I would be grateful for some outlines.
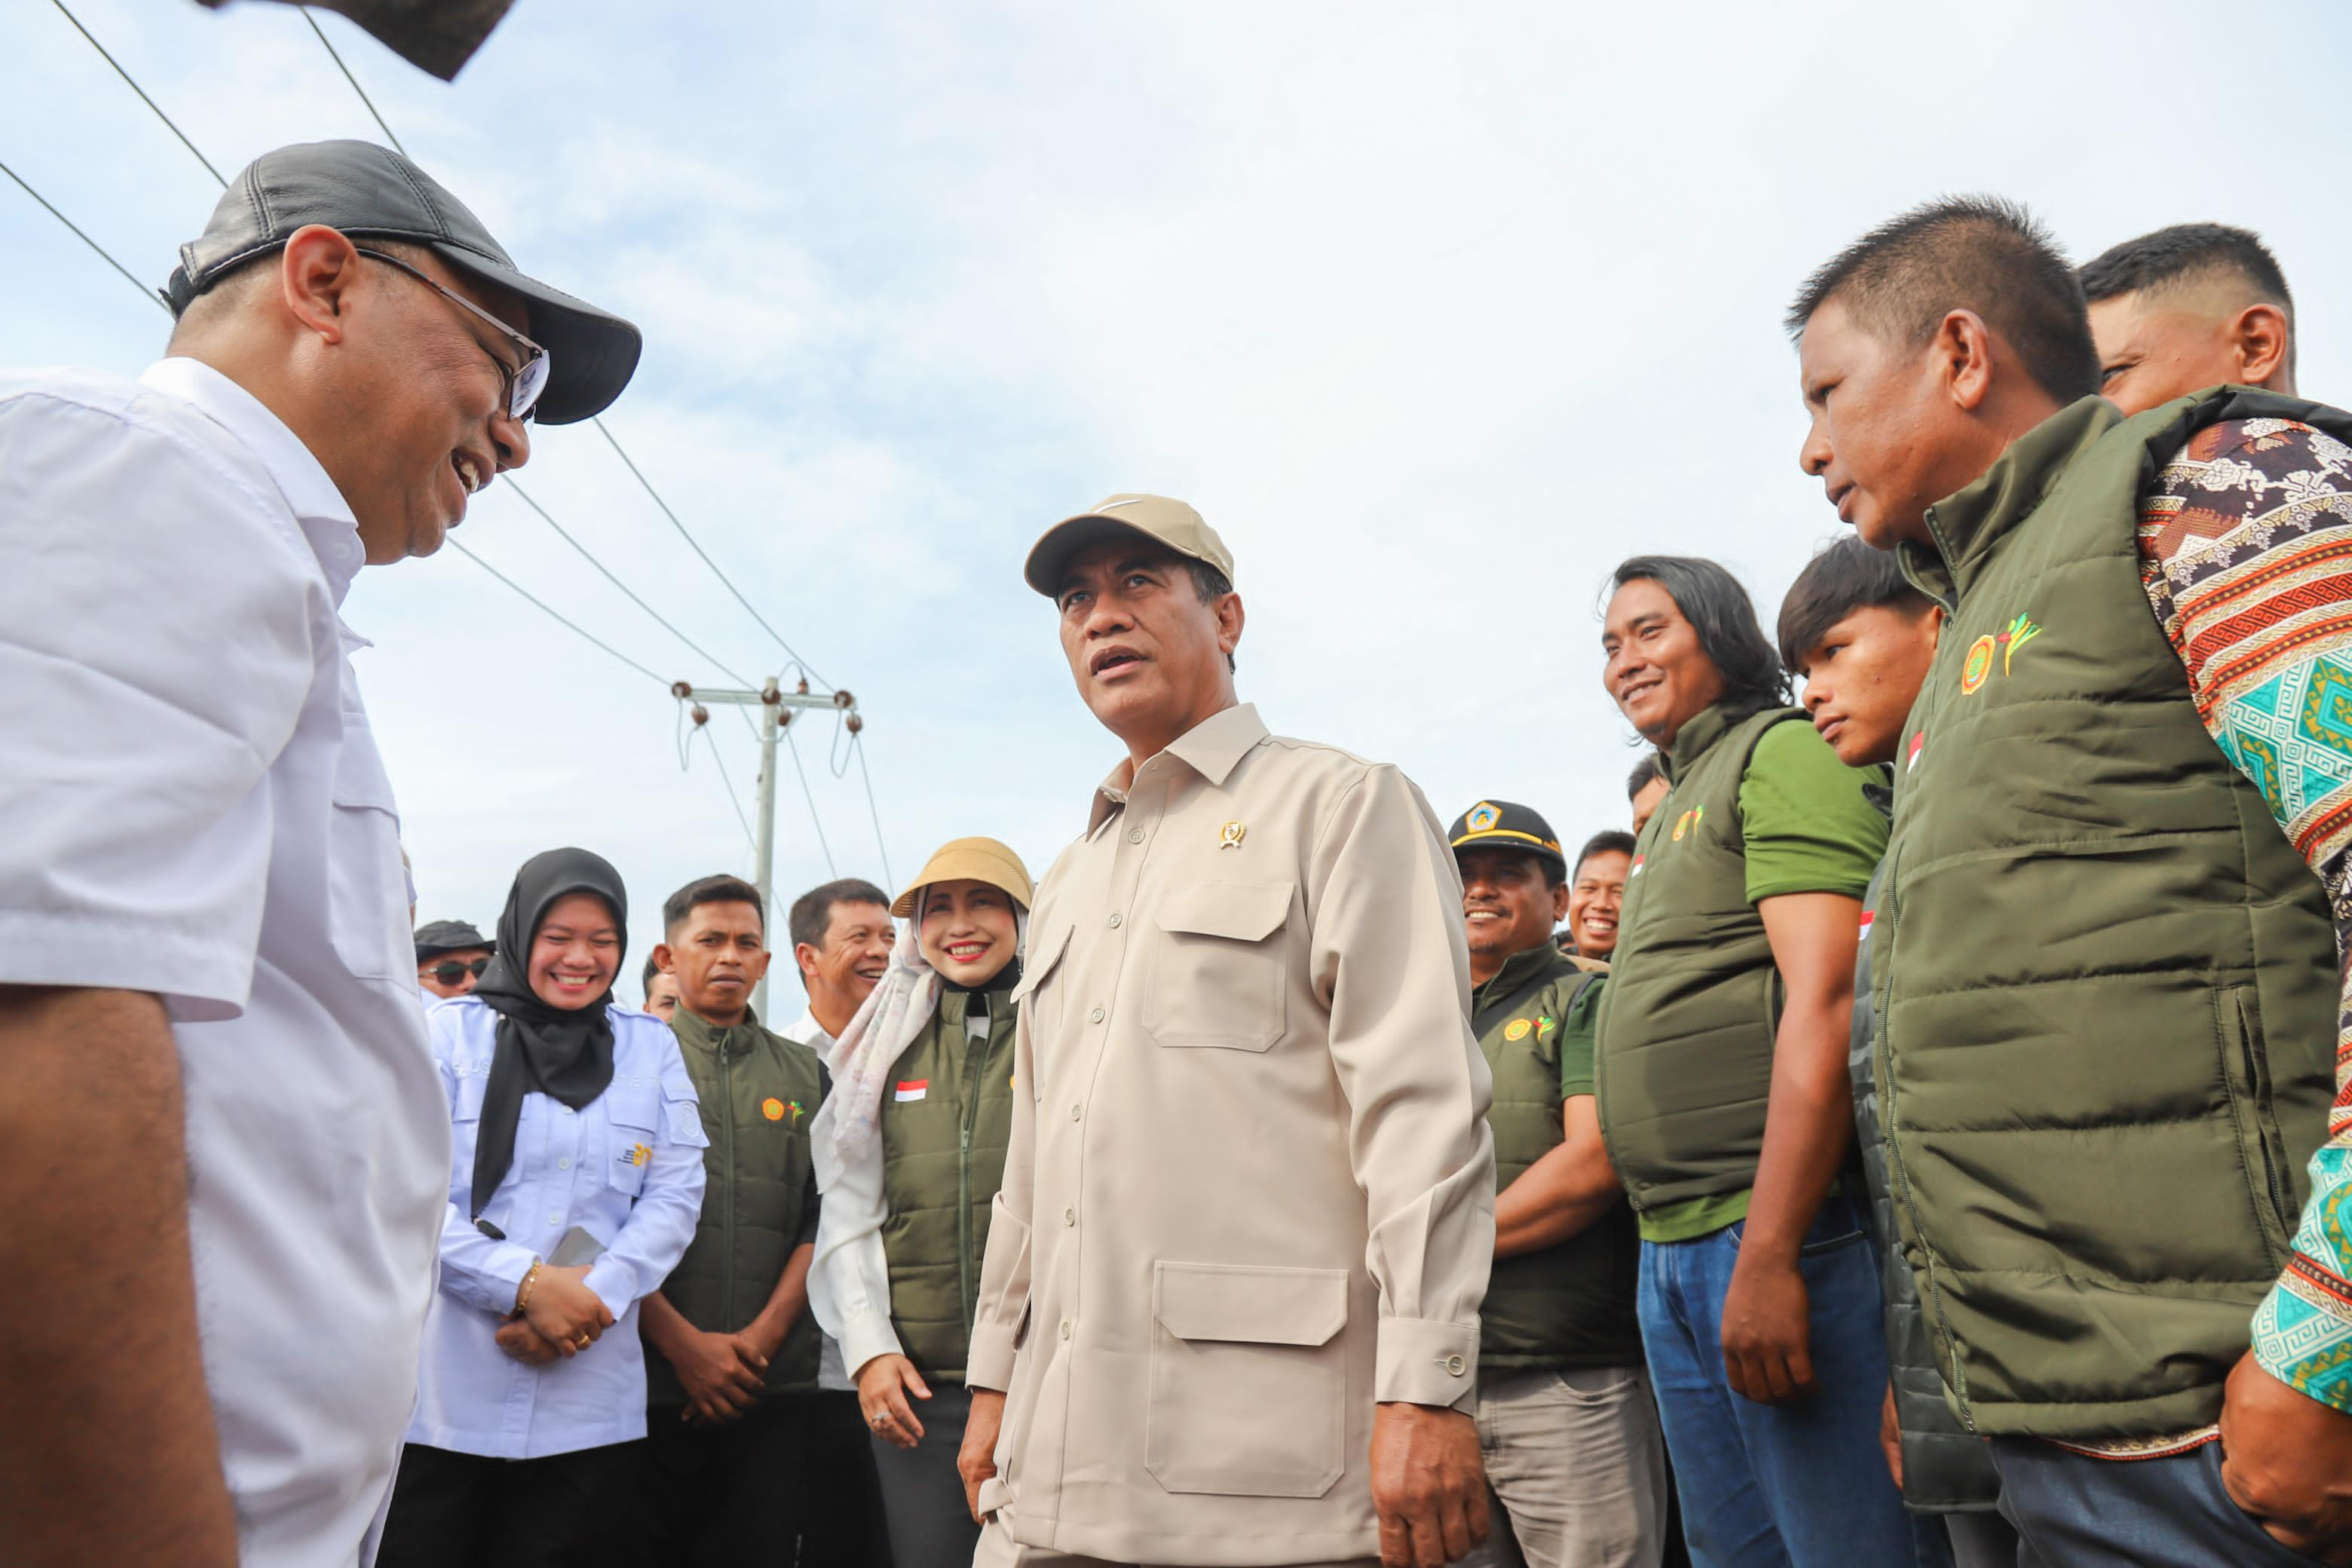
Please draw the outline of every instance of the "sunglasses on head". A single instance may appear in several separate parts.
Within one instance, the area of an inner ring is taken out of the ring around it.
[[[424,972],[443,984],[456,984],[468,973],[478,979],[485,973],[490,961],[488,957],[467,963],[452,960],[442,962],[432,966]]]

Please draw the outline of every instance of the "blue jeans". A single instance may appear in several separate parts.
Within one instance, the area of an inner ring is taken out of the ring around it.
[[[2221,1480],[2221,1447],[2217,1441],[2177,1456],[2124,1461],[2086,1457],[2032,1438],[1995,1438],[1992,1454],[2002,1482],[2001,1511],[2015,1524],[2025,1543],[2018,1562],[2032,1568],[2200,1568],[2210,1563],[2242,1568],[2295,1568],[2311,1561],[2278,1542],[2233,1504]]]
[[[1851,1197],[1833,1195],[1826,1200],[1802,1244],[1800,1267],[1810,1297],[1810,1349],[1817,1386],[1811,1397],[1785,1405],[1760,1405],[1730,1390],[1721,1351],[1722,1310],[1745,1223],[1688,1241],[1641,1244],[1638,1311],[1644,1349],[1681,1498],[1685,1531],[1695,1568],[1906,1568],[1918,1561],[1912,1527],[1878,1446],[1879,1415],[1888,1384],[1877,1276],[1859,1209]]]

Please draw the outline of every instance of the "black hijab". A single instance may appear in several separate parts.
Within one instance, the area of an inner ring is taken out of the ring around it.
[[[625,952],[626,894],[619,873],[603,858],[581,848],[559,848],[532,857],[517,873],[497,928],[498,950],[472,993],[499,1016],[478,1133],[471,1194],[472,1216],[478,1218],[511,1165],[524,1094],[536,1089],[578,1110],[604,1094],[613,1078],[614,1037],[606,1006],[613,1000],[610,986],[584,1007],[568,1010],[550,1005],[530,988],[528,979],[531,946],[551,907],[567,894],[587,892],[605,902],[622,933],[615,970]]]

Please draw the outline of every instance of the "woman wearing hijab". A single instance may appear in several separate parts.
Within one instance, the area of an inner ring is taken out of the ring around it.
[[[452,1111],[454,1160],[440,1250],[440,1279],[425,1328],[420,1390],[384,1531],[381,1568],[462,1568],[598,1561],[615,1534],[613,1501],[626,1470],[622,1445],[645,1436],[646,1377],[636,1322],[637,1300],[658,1287],[684,1255],[700,1212],[707,1140],[676,1036],[660,1021],[614,1004],[611,987],[624,957],[627,898],[617,872],[597,855],[569,847],[535,856],[518,873],[498,927],[498,952],[472,994],[433,1009],[427,1026]]]
[[[828,1054],[835,1086],[811,1129],[823,1205],[809,1287],[813,1310],[841,1344],[873,1441],[895,1561],[908,1565],[969,1562],[978,1539],[956,1466],[971,1402],[962,1379],[992,1200],[1002,1181],[1012,1113],[1014,1010],[1010,997],[1020,977],[1019,947],[1033,886],[1018,857],[1001,842],[976,837],[944,845],[891,908],[904,924],[887,972]]]

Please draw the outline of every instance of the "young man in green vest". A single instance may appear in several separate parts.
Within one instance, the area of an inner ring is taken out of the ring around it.
[[[1879,1084],[1901,1235],[1955,1410],[1991,1447],[2027,1563],[2171,1564],[2352,1562],[2352,1284],[2347,1284],[2347,1141],[2337,957],[2352,816],[2352,753],[2338,718],[2352,668],[2352,416],[2246,388],[2214,387],[2125,419],[2094,395],[2101,370],[2075,275],[2029,214],[1993,198],[1952,198],[1917,208],[1863,237],[1810,279],[1789,314],[1811,424],[1800,459],[1866,544],[1890,550],[1948,617],[1902,746],[1887,867],[1873,933]]]
[[[1849,1054],[1857,1139],[1873,1207],[1890,1369],[1881,1434],[1891,1472],[1923,1535],[1939,1536],[1958,1568],[2016,1568],[2019,1538],[1998,1512],[1999,1483],[1988,1449],[1947,1407],[1919,1294],[1894,1238],[1895,1229],[1884,1134],[1875,1097],[1874,1029],[1868,973],[1868,934],[1881,888],[1875,877],[1866,896]],[[1895,559],[1848,536],[1817,554],[1790,586],[1779,615],[1778,638],[1783,664],[1804,682],[1802,701],[1816,729],[1844,764],[1890,775],[1906,734],[1905,724],[1937,649],[1943,612],[1904,577]],[[1872,789],[1873,802],[1892,801],[1886,791]]]
[[[680,1004],[670,1019],[701,1104],[708,1177],[701,1219],[682,1261],[642,1309],[649,1399],[646,1491],[651,1562],[725,1567],[765,1558],[789,1562],[807,1512],[827,1506],[802,1485],[809,1458],[819,1339],[805,1300],[819,1208],[808,1131],[826,1091],[822,1068],[811,1054],[761,1026],[749,1001],[770,960],[758,890],[734,876],[709,876],[679,889],[664,906],[666,939],[653,955],[677,984]]]
[[[1569,869],[1557,836],[1540,815],[1523,805],[1488,799],[1469,808],[1447,835],[1463,878],[1475,1028],[1495,1082],[1488,1121],[1496,1142],[1496,1258],[1481,1315],[1477,1422],[1500,1528],[1465,1563],[1508,1563],[1507,1534],[1529,1568],[1655,1568],[1664,1544],[1664,1461],[1633,1308],[1636,1241],[1622,1189],[1601,1138],[1592,1094],[1591,1022],[1607,964],[1561,953],[1552,931],[1570,906]]]
[[[2176,225],[2119,244],[2078,269],[2101,367],[2101,395],[2128,416],[2211,384],[2242,384],[2295,396],[2292,295],[2275,258],[2255,233],[2214,223]]]
[[[1864,775],[1842,765],[1786,698],[1786,678],[1738,582],[1714,562],[1654,555],[1622,563],[1603,626],[1607,689],[1636,730],[1663,752],[1671,791],[1639,838],[1597,1029],[1599,1120],[1642,1234],[1638,1307],[1694,1561],[1727,1564],[1768,1557],[1803,1568],[1908,1563],[1911,1529],[1879,1456],[1876,1429],[1886,1379],[1876,1279],[1848,1165],[1852,1122],[1844,1059],[1862,896],[1885,841],[1885,821],[1863,795]]]

